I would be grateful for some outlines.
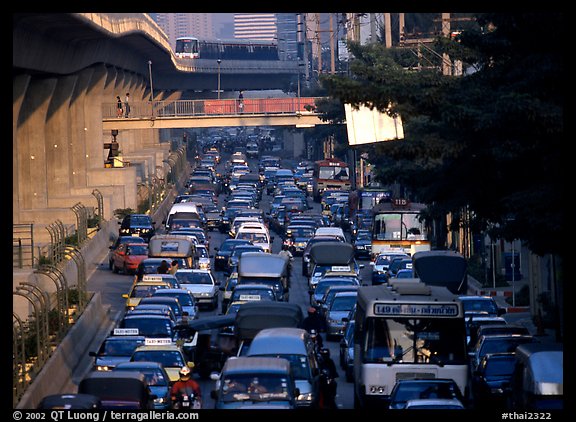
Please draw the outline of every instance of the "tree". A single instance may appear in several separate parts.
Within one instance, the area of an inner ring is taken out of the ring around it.
[[[403,67],[401,52],[378,45],[349,45],[355,58],[350,66],[352,77],[333,75],[324,77],[322,82],[329,94],[343,103],[364,104],[384,111],[392,104],[391,114],[398,113],[404,121],[405,140],[377,144],[379,179],[384,183],[401,182],[423,202],[434,205],[435,211],[458,213],[465,206],[472,212],[474,229],[480,230],[491,227],[494,235],[508,240],[521,239],[537,254],[560,253],[563,224],[562,185],[563,90],[560,83],[562,72],[562,13],[520,13],[515,14],[482,14],[477,16],[478,30],[466,30],[455,40],[439,39],[436,45],[438,53],[447,52],[453,60],[457,58],[474,65],[474,72],[458,77],[446,76],[434,69],[416,71]]]

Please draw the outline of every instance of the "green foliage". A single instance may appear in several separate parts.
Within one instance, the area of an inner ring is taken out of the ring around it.
[[[466,206],[472,211],[474,228],[492,227],[492,235],[508,240],[521,239],[537,254],[559,253],[562,246],[558,240],[563,232],[562,193],[563,170],[562,155],[563,120],[562,59],[562,15],[557,13],[478,14],[478,29],[466,31],[456,40],[440,39],[435,47],[437,54],[448,52],[451,57],[470,61],[463,66],[473,72],[456,77],[443,75],[438,69],[414,70],[406,68],[407,60],[406,52],[387,49],[378,44],[363,46],[351,43],[350,47],[355,58],[350,64],[351,76],[333,75],[325,76],[322,81],[330,96],[353,105],[370,105],[383,112],[392,104],[391,114],[399,113],[404,123],[405,140],[377,144],[372,162],[379,170],[378,177],[383,184],[399,182],[420,200],[446,212],[456,212]]]
[[[122,209],[120,208],[114,210],[114,215],[117,219],[121,220],[127,215],[136,213],[136,211],[134,209],[130,208],[126,208]]]

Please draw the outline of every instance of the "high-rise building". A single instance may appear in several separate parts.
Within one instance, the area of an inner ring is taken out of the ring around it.
[[[234,16],[234,38],[241,39],[249,39],[256,40],[273,41],[277,39],[276,13],[236,13]]]
[[[276,16],[277,36],[280,58],[284,60],[297,60],[298,56],[298,21],[296,13],[277,13]]]
[[[149,13],[152,18],[164,31],[167,35],[172,48],[174,48],[176,38],[183,36],[195,36],[201,38],[214,38],[214,30],[211,13]]]

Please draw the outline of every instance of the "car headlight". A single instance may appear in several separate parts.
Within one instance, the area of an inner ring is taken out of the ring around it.
[[[112,371],[113,369],[114,368],[107,365],[98,365],[96,368],[97,371]]]
[[[167,403],[167,398],[163,397],[158,397],[153,400],[154,404],[163,404]]]
[[[311,392],[307,393],[304,393],[299,395],[297,398],[298,401],[312,401],[313,399],[313,393]]]

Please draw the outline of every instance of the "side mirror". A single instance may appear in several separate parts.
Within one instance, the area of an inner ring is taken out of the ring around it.
[[[300,392],[299,388],[295,387],[297,388],[294,388],[294,396],[296,397],[300,396]]]
[[[220,374],[217,372],[214,372],[210,373],[210,379],[213,381],[218,381],[220,378]],[[214,389],[213,391],[215,391]]]
[[[218,394],[216,390],[211,390],[210,393],[210,397],[215,400],[219,399],[218,398]]]
[[[129,297],[129,295],[127,294],[122,294],[122,297],[126,299],[130,298]]]

